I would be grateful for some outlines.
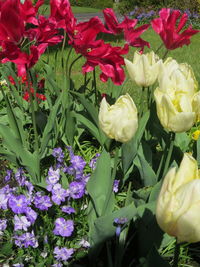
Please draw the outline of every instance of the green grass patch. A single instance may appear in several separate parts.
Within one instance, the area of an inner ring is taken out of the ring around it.
[[[169,51],[168,56],[176,59],[178,63],[187,63],[191,65],[194,71],[196,78],[200,84],[200,63],[198,51],[199,47],[200,39],[200,33],[191,38],[191,44],[188,46],[184,46],[175,50]],[[42,56],[42,59],[49,63],[54,69],[56,73],[57,81],[61,86],[62,84],[63,76],[66,76],[62,69],[61,64],[61,49],[54,47],[50,52]],[[86,61],[84,57],[81,57],[75,64],[72,69],[72,73],[71,77],[75,85],[75,88],[79,88],[80,86],[84,84],[84,76],[82,73],[82,67]],[[141,88],[136,85],[132,80],[130,80],[125,68],[126,77],[126,81],[123,86],[123,93],[128,92],[133,98],[136,104],[138,104],[141,92]],[[156,51],[161,43],[161,39],[154,31],[150,29],[142,35],[142,38],[147,41],[151,44],[151,49],[145,48],[145,52],[152,51],[150,50]],[[99,76],[101,72],[98,67],[96,67],[97,87],[100,92],[104,93],[108,92],[112,85],[111,80],[106,83],[101,82]],[[118,39],[114,36],[104,36],[105,41],[110,43],[114,46],[124,46],[124,39]],[[128,54],[123,57],[132,60],[136,48],[130,47],[130,50]],[[93,72],[87,73],[87,78],[91,78],[87,88],[92,88]],[[72,50],[70,61],[71,62],[79,56]],[[67,55],[70,49],[69,47],[64,50],[64,61],[66,62]],[[164,46],[159,52],[160,59],[164,55],[165,51]],[[39,72],[42,68],[42,62],[36,64]],[[116,86],[116,90],[121,90],[120,86]]]
[[[102,11],[99,9],[87,7],[72,6],[72,10],[74,14],[85,13],[96,13]],[[49,4],[45,4],[41,6],[39,10],[39,13],[42,15],[48,16],[50,13],[50,6]]]

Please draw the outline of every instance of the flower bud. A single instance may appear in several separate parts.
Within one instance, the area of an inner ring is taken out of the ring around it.
[[[123,143],[129,141],[134,135],[138,127],[137,109],[131,97],[127,94],[126,95],[120,96],[117,100],[115,104],[110,106],[107,102],[105,98],[105,96],[102,100],[100,105],[99,116],[99,123],[100,127],[103,131],[109,138],[114,139]]]
[[[141,54],[137,52],[135,52],[133,62],[129,61],[130,60],[125,59],[125,64],[131,79],[138,85],[143,87],[147,87],[153,85],[157,79],[160,65],[163,61],[158,59],[160,58],[152,51],[152,52],[145,54]]]
[[[156,214],[156,218],[158,223],[162,230],[172,236],[176,237],[179,242],[200,242],[200,211],[199,213],[200,205],[200,180],[198,168],[196,160],[191,156],[189,154],[185,153],[182,161],[178,170],[175,168],[171,168],[164,179],[160,193],[157,201]]]

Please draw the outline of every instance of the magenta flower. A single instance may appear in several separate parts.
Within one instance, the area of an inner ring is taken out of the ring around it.
[[[190,43],[190,39],[193,35],[198,33],[200,31],[198,30],[193,29],[191,25],[186,29],[181,32],[181,31],[184,27],[188,19],[188,16],[185,12],[181,17],[181,12],[178,10],[174,10],[172,11],[168,8],[163,8],[159,13],[160,17],[152,20],[151,25],[155,32],[159,34],[164,44],[167,49],[171,50],[175,49],[184,45],[189,45]]]
[[[71,236],[74,229],[74,224],[72,220],[65,220],[64,218],[60,217],[61,218],[57,218],[55,222],[55,227],[53,231],[53,232],[55,235],[59,235],[65,237],[67,237]]]

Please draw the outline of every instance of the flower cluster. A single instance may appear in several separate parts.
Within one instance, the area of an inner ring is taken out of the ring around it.
[[[78,200],[84,197],[86,190],[86,185],[90,174],[85,173],[86,162],[82,157],[74,154],[72,148],[68,147],[65,152],[59,147],[53,150],[52,154],[55,159],[55,164],[48,169],[46,180],[46,189],[38,191],[29,181],[27,175],[21,168],[16,171],[8,170],[4,181],[9,184],[13,179],[18,186],[12,187],[8,184],[0,189],[0,207],[1,211],[0,226],[0,235],[4,237],[5,231],[10,233],[10,239],[15,247],[20,249],[33,248],[35,249],[43,247],[42,258],[44,253],[54,253],[54,264],[62,266],[62,262],[68,261],[79,247],[90,247],[84,243],[90,244],[84,238],[85,232],[80,243],[75,243],[72,236],[76,236],[75,231],[76,226],[80,219],[78,204]],[[99,154],[97,154],[89,163],[87,168],[91,171],[95,168],[95,163]],[[56,244],[60,243],[63,238],[69,239],[73,241],[58,246]],[[48,242],[52,242],[52,248],[47,247]],[[45,224],[46,228],[42,229],[39,225]],[[69,158],[68,164],[66,164],[66,154]],[[81,239],[80,234],[77,238]],[[64,183],[68,185],[63,186]]]

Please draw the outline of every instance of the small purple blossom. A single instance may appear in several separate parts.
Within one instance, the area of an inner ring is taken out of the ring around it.
[[[48,176],[46,180],[47,184],[52,185],[54,185],[59,181],[60,177],[60,169],[53,170],[53,169],[54,168],[50,167],[48,172]]]
[[[64,158],[64,154],[61,148],[59,146],[58,148],[54,148],[52,154],[57,160],[58,162],[62,163]]]
[[[34,201],[35,207],[41,210],[48,210],[48,208],[52,206],[52,204],[49,196],[45,195],[41,195],[40,193],[36,193],[36,195]]]
[[[27,231],[29,226],[32,224],[28,221],[26,216],[22,216],[20,217],[17,215],[15,215],[14,218],[14,229],[15,231],[20,230],[22,230]]]
[[[24,264],[18,263],[11,265],[14,267],[24,267]]]
[[[20,186],[24,186],[25,185],[26,177],[25,175],[24,177],[24,172],[22,168],[19,168],[17,172],[15,174],[15,178],[18,183]]]
[[[4,181],[6,184],[9,180],[10,181],[12,173],[12,170],[7,170],[6,172],[6,176],[4,177]]]
[[[0,231],[4,231],[7,227],[7,220],[5,219],[0,219]]]
[[[61,263],[56,263],[50,266],[54,267],[62,267],[64,265]]]
[[[52,192],[52,201],[57,204],[60,205],[62,201],[63,202],[64,202],[66,197],[68,196],[68,194],[66,190],[62,188],[60,184],[57,184],[53,187]]]
[[[74,199],[78,199],[82,197],[84,195],[85,191],[85,184],[83,182],[79,182],[73,181],[75,182],[71,182],[69,185],[69,193],[70,197]]]
[[[117,193],[118,192],[119,182],[121,181],[117,180],[114,180],[113,187],[113,192]]]
[[[21,235],[16,235],[13,237],[15,242],[15,245],[20,247],[24,247],[26,248],[30,246],[34,248],[38,247],[38,242],[35,236],[33,230],[30,234],[30,232],[25,233]]]
[[[99,158],[100,154],[101,153],[97,153],[91,160],[89,164],[89,165],[92,170],[95,170],[96,166],[97,159]]]
[[[53,231],[53,232],[55,235],[59,235],[65,237],[67,237],[71,236],[74,229],[74,224],[72,220],[65,220],[64,218],[60,217],[61,218],[57,218],[55,222],[55,227]]]
[[[115,218],[114,220],[114,224],[116,224],[117,228],[116,226],[116,230],[115,233],[116,231],[116,236],[119,236],[121,232],[123,225],[127,223],[128,221],[129,220],[125,217],[121,217],[119,218]]]
[[[28,205],[29,204],[30,204],[28,200],[25,195],[21,194],[22,195],[14,196],[16,195],[11,195],[8,202],[9,204],[9,206],[13,212],[17,214],[22,213],[24,213],[25,212]]]
[[[25,212],[26,216],[31,223],[31,224],[35,224],[34,223],[37,218],[37,214],[32,208],[28,207],[27,208]]]
[[[61,209],[62,211],[68,214],[70,214],[75,213],[75,209],[70,206],[63,206]]]
[[[79,242],[79,245],[84,248],[89,248],[90,246],[90,244],[87,240],[83,239]]]
[[[67,261],[70,257],[71,259],[72,254],[74,253],[74,249],[70,248],[71,249],[65,248],[67,247],[59,248],[58,246],[54,248],[54,252],[53,252],[55,256],[54,257],[58,260]]]
[[[0,193],[0,209],[6,210],[8,207],[7,208],[8,198],[9,198],[7,194],[3,193]]]

